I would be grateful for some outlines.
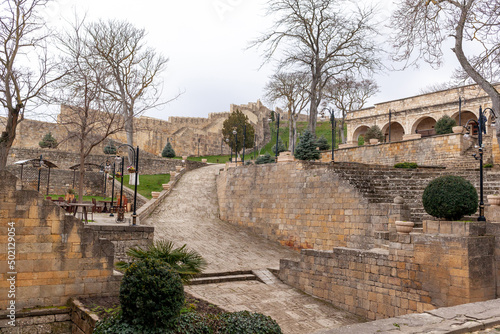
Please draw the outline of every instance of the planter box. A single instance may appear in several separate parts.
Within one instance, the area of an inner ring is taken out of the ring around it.
[[[162,184],[163,189],[165,190],[169,190],[170,188],[170,184]]]
[[[207,163],[207,159],[202,159],[201,162],[203,163]]]
[[[493,206],[500,206],[500,195],[487,195],[488,203]]]
[[[152,197],[153,199],[157,199],[160,195],[160,192],[151,192]]]
[[[453,133],[460,134],[464,132],[464,127],[462,126],[454,126],[456,127],[452,127],[452,129]]]
[[[397,232],[401,234],[408,234],[411,232],[412,232],[414,226],[414,222],[408,221],[395,221],[396,229]]]
[[[369,145],[375,145],[379,143],[379,140],[377,139],[370,139],[369,143],[371,144]]]
[[[184,166],[176,166],[176,171],[180,172],[183,167]]]

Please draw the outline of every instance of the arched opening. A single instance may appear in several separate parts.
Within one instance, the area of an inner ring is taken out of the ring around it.
[[[478,118],[473,112],[469,111],[462,111],[460,116],[458,112],[456,112],[451,118],[455,120],[457,125],[465,125],[468,121],[472,119],[477,121],[479,119]]]
[[[390,140],[391,142],[396,141],[402,141],[405,133],[403,126],[400,123],[396,122],[391,122],[390,124],[390,128],[389,128],[389,124],[385,125],[382,130],[383,135],[384,133],[385,142],[389,142],[389,131],[390,129]]]
[[[354,131],[353,138],[352,140],[359,143],[360,141],[360,137],[363,137],[365,133],[366,133],[369,128],[369,127],[364,125],[359,127]]]
[[[425,117],[421,118],[415,122],[412,128],[412,133],[421,134],[422,137],[427,137],[435,135],[435,128],[436,121],[434,118],[430,117]]]

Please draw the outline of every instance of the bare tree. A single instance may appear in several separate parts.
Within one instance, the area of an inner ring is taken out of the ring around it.
[[[58,122],[67,129],[68,136],[65,140],[77,142],[79,151],[79,175],[78,188],[79,202],[83,201],[83,188],[85,172],[85,160],[94,148],[111,135],[123,130],[124,126],[124,119],[120,112],[120,103],[111,98],[106,92],[108,85],[112,84],[113,77],[109,67],[95,56],[95,50],[91,48],[87,42],[89,38],[88,32],[83,26],[83,21],[76,20],[71,29],[60,38],[61,50],[64,54],[63,59],[61,59],[62,69],[67,74],[59,83],[59,96],[55,99],[66,107],[59,117]]]
[[[396,51],[395,60],[404,61],[406,66],[417,65],[421,59],[435,67],[441,65],[443,57],[443,43],[449,39],[454,39],[454,45],[452,49],[463,71],[488,94],[492,101],[492,106],[496,116],[500,115],[500,94],[492,83],[494,79],[499,77],[500,71],[500,11],[500,0],[431,0],[425,1],[399,0],[397,10],[392,14],[391,26],[395,27],[394,46]],[[477,53],[466,54],[464,49],[469,43]],[[500,144],[500,122],[496,122],[497,140]]]
[[[114,80],[112,85],[106,87],[106,91],[112,98],[121,103],[121,112],[125,121],[125,128],[128,144],[133,146],[134,118],[140,115],[146,111],[163,103],[159,103],[159,95],[162,84],[160,74],[165,70],[168,59],[159,54],[154,49],[145,47],[146,33],[144,29],[137,29],[130,23],[123,21],[115,21],[111,20],[106,22],[102,21],[92,24],[88,28],[91,39],[89,43],[103,63],[110,68]],[[131,157],[129,153],[129,161]]]
[[[7,161],[8,153],[15,139],[17,126],[24,118],[25,111],[29,103],[33,107],[43,93],[46,87],[59,78],[59,76],[50,76],[54,73],[54,68],[49,60],[45,43],[48,35],[44,28],[44,21],[37,14],[48,2],[48,0],[0,0],[0,101],[7,115],[0,138],[0,169],[5,169]]]
[[[372,70],[379,64],[377,55],[378,51],[374,37],[376,33],[373,20],[374,8],[361,8],[350,1],[340,0],[268,0],[268,14],[273,15],[278,15],[278,19],[270,31],[251,43],[251,46],[264,46],[265,61],[270,61],[278,53],[282,53],[282,57],[278,61],[280,69],[290,66],[309,72],[311,77],[310,90],[310,107],[308,128],[314,135],[316,127],[318,108],[323,97],[323,90],[326,84],[333,78],[349,72],[358,72],[362,70]]]
[[[288,113],[289,124],[289,150],[293,152],[297,138],[297,120],[300,114],[307,106],[309,102],[309,96],[308,89],[310,85],[310,81],[309,77],[306,73],[298,72],[293,73],[277,72],[271,78],[265,88],[266,99],[271,102],[284,104]]]
[[[344,144],[346,140],[345,135],[343,130],[345,126],[345,120],[348,112],[362,109],[365,105],[368,99],[378,92],[379,92],[379,88],[376,82],[370,79],[363,79],[359,81],[350,76],[345,76],[328,83],[325,88],[325,102],[332,103],[341,114],[341,139]]]

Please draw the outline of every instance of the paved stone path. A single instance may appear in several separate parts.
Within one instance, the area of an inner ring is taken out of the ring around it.
[[[218,208],[216,190],[216,173],[223,166],[215,165],[191,171],[185,174],[163,204],[142,224],[155,226],[155,239],[165,239],[172,240],[179,244],[187,244],[189,248],[198,251],[209,263],[206,272],[214,273],[241,270],[253,270],[260,271],[259,277],[266,273],[262,269],[279,267],[279,258],[298,258],[298,253],[218,219]],[[186,287],[186,291],[215,304],[229,311],[248,310],[265,314],[274,318],[280,325],[285,334],[308,334],[319,329],[331,328],[347,324],[358,323],[360,319],[286,285],[274,278],[270,277],[263,280],[266,284],[255,281],[224,283],[193,286]]]

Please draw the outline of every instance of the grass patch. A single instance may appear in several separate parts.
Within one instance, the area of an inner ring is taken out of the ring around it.
[[[170,174],[158,174],[156,175],[139,175],[140,184],[137,187],[138,193],[147,198],[152,199],[151,192],[161,192],[163,189],[162,184],[167,184],[170,180]],[[126,174],[123,178],[123,185],[133,190],[134,190],[134,185],[130,185],[129,182],[130,175]],[[116,178],[119,180],[122,178]]]

